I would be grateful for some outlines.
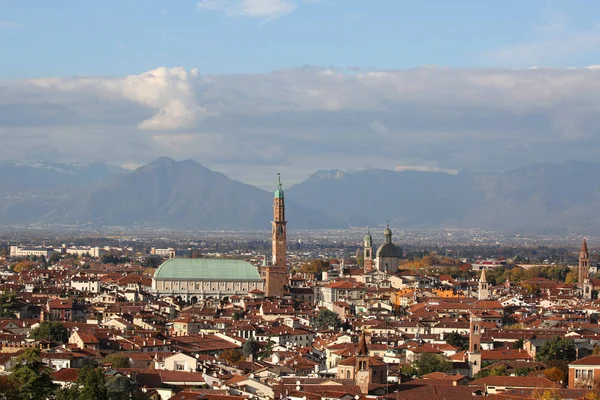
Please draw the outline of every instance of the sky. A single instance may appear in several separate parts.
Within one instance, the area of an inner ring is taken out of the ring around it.
[[[600,2],[593,0],[505,0],[501,2],[473,0],[319,0],[69,1],[0,0],[0,159],[40,159],[65,162],[102,162],[134,168],[160,156],[194,160],[236,179],[261,186],[269,185],[276,172],[282,172],[286,185],[301,181],[318,169],[361,170],[371,168],[432,170],[453,173],[460,170],[501,171],[537,163],[576,160],[596,162],[599,154],[600,62]]]

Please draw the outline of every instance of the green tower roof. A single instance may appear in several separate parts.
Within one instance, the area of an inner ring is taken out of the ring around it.
[[[278,173],[278,183],[277,188],[274,192],[274,198],[284,198],[284,191],[283,191],[280,177],[280,173]]]

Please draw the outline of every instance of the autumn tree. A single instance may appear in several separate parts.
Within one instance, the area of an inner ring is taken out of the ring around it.
[[[22,398],[19,393],[19,388],[18,383],[11,379],[9,375],[0,375],[0,400],[21,400]]]
[[[564,372],[560,369],[556,367],[552,367],[545,370],[543,372],[544,377],[554,382],[561,384],[564,382],[565,376]]]
[[[244,355],[241,351],[234,349],[228,349],[224,351],[220,354],[219,358],[224,360],[230,365],[234,366],[238,364],[239,362],[243,360],[244,356]]]
[[[19,273],[32,269],[35,267],[35,263],[31,261],[20,261],[13,267],[13,271]]]

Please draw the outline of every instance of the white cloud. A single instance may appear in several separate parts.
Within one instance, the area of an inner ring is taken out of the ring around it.
[[[401,165],[394,168],[397,171],[406,171],[429,172],[441,172],[453,175],[457,174],[459,171],[455,169],[445,169],[433,166],[421,165]]]
[[[28,82],[42,88],[54,90],[61,92],[87,93],[91,96],[107,96],[111,98],[118,97],[122,99],[138,103],[153,110],[153,115],[148,119],[141,121],[138,125],[141,129],[158,130],[173,130],[193,127],[197,122],[203,118],[214,114],[207,109],[198,105],[196,99],[196,85],[202,82],[198,70],[194,69],[188,72],[184,68],[178,67],[170,68],[162,67],[137,75],[133,75],[122,78],[93,78],[59,79],[49,78],[35,79]]]
[[[273,167],[298,179],[317,169],[403,168],[448,171],[463,169],[505,169],[540,162],[576,159],[595,161],[600,150],[600,136],[596,133],[600,120],[600,103],[596,100],[600,87],[600,68],[480,69],[420,68],[415,69],[360,72],[308,67],[270,73],[202,76],[197,70],[161,67],[144,73],[121,77],[50,78],[0,83],[0,137],[5,145],[0,148],[0,158],[36,157],[60,161],[91,160],[138,165],[162,155],[179,159],[191,158],[242,179],[244,175],[272,174]]]
[[[12,21],[4,20],[0,20],[0,28],[16,28],[18,29],[25,28],[25,26],[19,23],[14,22]]]
[[[532,39],[488,51],[483,55],[484,61],[503,66],[534,65],[554,65],[566,62],[576,56],[584,54],[596,54],[600,49],[600,23],[587,27],[580,27],[574,28],[570,26],[570,19],[568,15],[553,8],[549,5],[543,11],[540,23],[532,28]]]
[[[294,11],[297,7],[296,3],[291,0],[202,0],[197,5],[198,9],[221,12],[234,17],[238,17],[259,18],[266,22],[273,20],[286,15]]]

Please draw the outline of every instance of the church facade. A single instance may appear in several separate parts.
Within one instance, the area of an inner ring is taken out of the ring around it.
[[[365,272],[376,271],[387,274],[395,274],[398,270],[399,263],[402,256],[402,250],[392,243],[392,232],[388,224],[384,232],[384,242],[378,248],[375,254],[376,258],[373,261],[372,254],[372,238],[369,232],[364,239],[364,248],[363,252],[364,256],[364,262],[363,267]]]

